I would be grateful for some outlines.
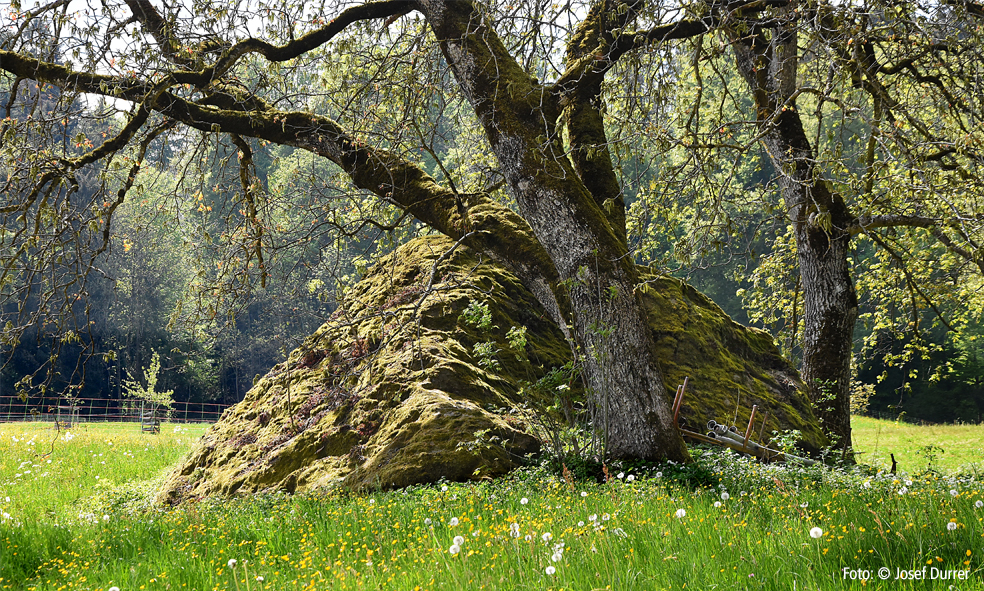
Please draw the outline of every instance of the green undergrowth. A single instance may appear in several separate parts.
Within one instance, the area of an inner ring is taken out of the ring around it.
[[[10,478],[20,464],[7,458],[28,453],[4,431],[0,451],[0,589],[166,590],[353,589],[640,589],[978,589],[984,587],[984,491],[973,473],[944,476],[933,472],[892,474],[877,468],[842,470],[762,465],[728,452],[694,448],[694,464],[608,465],[609,480],[565,478],[540,467],[523,469],[501,479],[410,487],[399,491],[356,494],[340,490],[297,495],[263,494],[163,508],[149,504],[160,467],[147,445],[151,437],[118,437],[112,451],[127,459],[114,467],[151,475],[143,479],[114,475],[113,486],[89,485],[48,514],[38,508],[46,503],[24,477]],[[107,457],[106,438],[78,436],[76,458]],[[72,480],[76,468],[55,455],[46,477],[65,484]],[[879,569],[888,569],[888,579],[879,579]]]

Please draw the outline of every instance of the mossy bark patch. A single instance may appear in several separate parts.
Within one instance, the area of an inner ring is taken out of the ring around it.
[[[465,247],[437,263],[453,244],[449,239],[435,236],[415,240],[379,262],[344,298],[334,316],[254,386],[242,402],[227,410],[167,480],[162,497],[172,502],[212,495],[246,494],[268,490],[298,491],[321,487],[392,488],[440,480],[467,480],[506,473],[539,449],[539,442],[515,410],[530,401],[521,386],[572,360],[571,349],[560,330],[515,276]],[[666,377],[671,386],[691,377],[682,413],[694,424],[714,420],[746,419],[752,403],[770,413],[767,429],[800,429],[809,448],[824,444],[796,371],[781,357],[768,334],[737,325],[707,298],[679,280],[647,276],[644,298]],[[492,318],[482,330],[460,319],[470,302],[487,303]],[[528,340],[523,361],[506,348],[506,332],[513,327],[526,327]],[[475,344],[492,341],[499,349],[493,368],[475,352]]]

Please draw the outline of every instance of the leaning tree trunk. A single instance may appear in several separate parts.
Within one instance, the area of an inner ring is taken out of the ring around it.
[[[850,231],[854,221],[843,200],[818,173],[812,147],[804,130],[794,99],[798,64],[795,24],[775,29],[769,37],[763,32],[753,35],[731,33],[738,68],[753,93],[762,141],[780,177],[782,198],[793,226],[803,293],[803,356],[801,372],[825,432],[847,456],[851,446],[850,391],[853,333],[858,313],[857,295],[848,258]]]
[[[471,102],[522,214],[553,265],[542,277],[555,276],[545,294],[547,281],[525,279],[540,300],[567,302],[566,312],[555,320],[567,326],[584,360],[584,371],[600,423],[593,426],[605,432],[607,456],[686,461],[689,456],[670,414],[668,395],[642,304],[635,290],[639,279],[622,234],[615,228],[565,155],[555,125],[561,109],[551,91],[526,74],[507,51],[482,13],[471,2],[435,0],[420,3],[462,90]]]

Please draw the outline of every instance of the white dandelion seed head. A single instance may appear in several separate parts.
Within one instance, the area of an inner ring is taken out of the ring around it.
[[[903,495],[907,494],[908,490],[906,487],[902,487],[898,492],[899,495]]]
[[[585,522],[583,521],[579,521],[578,523],[578,527],[583,527],[585,524]]]
[[[959,494],[957,490],[953,489],[952,488],[949,492],[952,497],[957,497]]]
[[[619,472],[617,476],[618,479],[623,479],[625,475],[624,472]]]
[[[913,484],[911,480],[905,480],[905,486],[911,486]]]
[[[726,501],[731,498],[730,497],[729,493],[725,491],[726,492],[722,492],[720,496],[723,501]]]
[[[582,491],[580,494],[581,497],[587,497],[588,495],[589,494],[585,491]]]
[[[541,536],[544,542],[549,543],[553,538],[552,533],[548,532],[546,532]]]
[[[453,544],[449,549],[449,553],[453,555],[457,554],[461,551],[461,547],[457,544]]]
[[[957,529],[959,525],[955,522],[953,522],[952,521],[947,523],[947,530],[949,531],[953,531]]]
[[[448,490],[448,486],[446,485],[442,485],[441,490],[443,492],[449,491]]]
[[[432,524],[432,520],[429,518],[425,518],[424,523],[424,524],[428,526]]]
[[[465,542],[465,538],[464,537],[459,535],[460,536],[455,536],[453,539],[453,544],[456,545],[460,546]]]
[[[235,568],[237,564],[237,560],[233,558],[234,559],[229,559],[228,563],[227,564],[229,568]]]
[[[553,575],[557,572],[555,567],[551,565],[546,567],[545,572],[548,575]]]
[[[457,517],[452,517],[449,522],[449,525],[453,527],[453,526],[457,526],[459,523],[459,521]]]
[[[255,580],[258,582],[262,582],[265,580],[263,576],[261,575],[259,575],[255,577]]]
[[[588,519],[589,521],[594,522],[598,520],[598,518],[597,514],[593,514],[588,517]]]
[[[823,530],[819,527],[815,527],[810,530],[809,534],[810,534],[811,538],[817,539],[821,538],[823,534]]]
[[[805,503],[801,503],[800,506],[802,508],[807,508],[809,504],[808,502],[803,502]]]
[[[532,535],[527,534],[524,538],[524,540],[528,542],[532,540]]]
[[[681,508],[677,510],[675,514],[676,518],[680,519],[686,516],[686,512],[685,509]]]
[[[626,481],[628,482],[632,482],[635,480],[635,476],[630,474],[630,475],[627,476]]]
[[[115,586],[111,587],[106,591],[120,591],[120,588]]]
[[[660,471],[659,471],[655,473],[656,478],[661,478],[663,475],[664,474]]]
[[[979,500],[975,502],[975,507],[979,509],[983,507],[984,507],[984,501],[980,500]]]
[[[610,514],[606,513],[605,512],[602,516],[602,521],[606,521],[610,520],[611,517]]]
[[[528,504],[529,501],[528,498],[524,497],[520,500],[520,502],[523,506],[524,505]]]
[[[716,508],[720,508],[722,505],[723,504],[719,501],[715,501],[713,505]]]

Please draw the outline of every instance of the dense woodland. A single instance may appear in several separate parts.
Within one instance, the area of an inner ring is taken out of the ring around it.
[[[155,351],[165,360],[161,383],[180,400],[239,400],[253,382],[331,314],[337,299],[378,256],[419,233],[441,232],[517,267],[584,352],[589,386],[620,391],[595,365],[629,355],[615,347],[610,328],[631,325],[634,282],[625,260],[689,280],[739,321],[771,331],[785,354],[803,366],[804,376],[833,426],[849,407],[913,419],[980,422],[984,416],[984,287],[981,58],[982,7],[972,2],[721,2],[667,5],[609,0],[566,4],[379,1],[364,4],[77,2],[57,1],[42,5],[12,4],[0,16],[2,218],[3,394],[119,397],[123,378],[140,375]]]

